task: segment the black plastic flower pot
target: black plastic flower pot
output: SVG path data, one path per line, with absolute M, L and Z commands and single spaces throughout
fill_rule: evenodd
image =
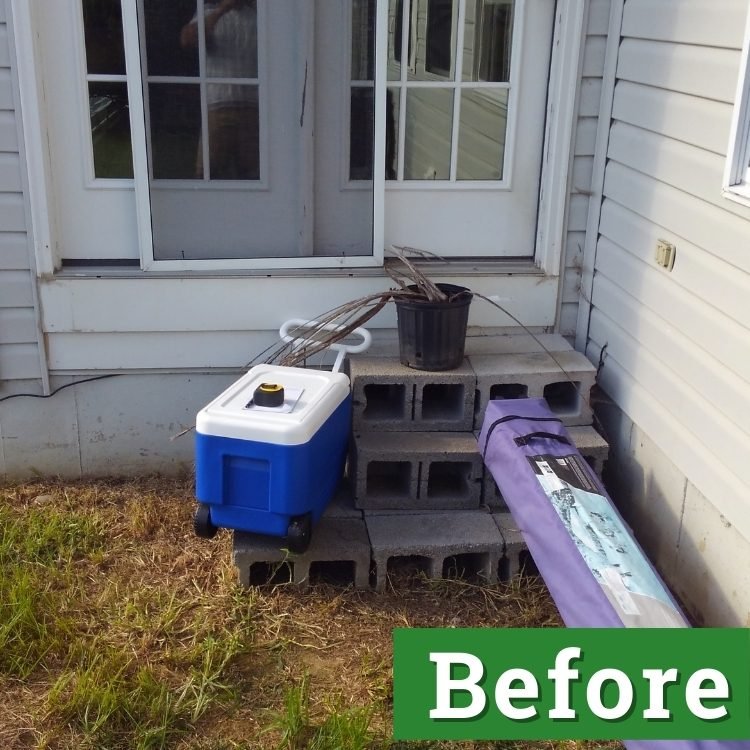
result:
M 437 371 L 454 369 L 460 366 L 464 358 L 465 342 L 469 310 L 473 295 L 467 288 L 438 282 L 437 287 L 449 296 L 449 301 L 435 302 L 422 298 L 396 299 L 400 358 L 402 364 L 415 369 Z M 418 291 L 417 286 L 409 286 L 410 291 Z

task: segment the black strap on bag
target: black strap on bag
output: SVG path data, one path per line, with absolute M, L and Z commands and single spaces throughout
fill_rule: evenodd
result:
M 519 415 L 508 415 L 494 421 L 490 426 L 487 432 L 483 454 L 483 460 L 486 456 L 487 448 L 489 444 L 490 437 L 497 426 L 501 424 L 509 421 L 521 419 L 532 422 L 553 422 L 562 423 L 562 419 L 555 417 L 527 417 Z M 569 444 L 569 442 L 563 438 L 564 441 Z
M 567 445 L 571 445 L 570 441 L 564 436 L 558 434 L 546 432 L 534 432 L 523 436 L 516 437 L 514 441 L 517 446 L 522 447 L 528 445 L 532 440 L 541 438 L 553 440 Z

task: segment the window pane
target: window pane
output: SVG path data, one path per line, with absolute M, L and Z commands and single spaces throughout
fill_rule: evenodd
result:
M 204 19 L 206 62 L 206 75 L 215 78 L 258 78 L 257 41 L 257 6 L 255 0 L 234 0 L 228 3 L 224 2 L 218 4 L 206 2 L 204 9 Z M 195 27 L 197 22 L 193 21 L 188 30 Z M 225 6 L 228 10 L 222 11 Z
M 83 11 L 87 67 L 87 73 L 94 74 L 125 75 L 125 66 L 120 0 L 112 0 L 105 2 L 94 0 L 83 0 Z
M 351 78 L 355 81 L 374 80 L 375 11 L 376 7 L 375 0 L 352 0 L 352 67 Z
M 369 87 L 354 87 L 351 92 L 350 133 L 350 180 L 372 180 L 373 151 L 374 143 L 374 90 Z
M 258 87 L 254 85 L 210 84 L 207 87 L 210 179 L 255 180 L 259 179 L 259 124 Z
M 467 2 L 467 15 L 464 48 L 463 80 L 469 81 L 509 82 L 510 78 L 510 69 L 513 22 L 513 0 L 478 0 Z
M 458 2 L 453 0 L 428 0 L 425 37 L 424 45 L 425 49 L 425 71 L 442 77 L 453 78 L 453 59 L 455 46 L 454 31 L 457 19 Z M 420 30 L 422 22 L 421 16 L 418 20 Z M 419 43 L 418 49 L 422 47 Z
M 407 93 L 405 135 L 405 153 L 404 178 L 410 180 L 425 180 L 448 179 L 450 171 L 451 139 L 453 111 L 453 89 L 444 88 L 410 88 Z
M 457 180 L 500 180 L 503 175 L 503 170 L 508 102 L 508 89 L 493 90 L 484 88 L 476 90 L 464 89 L 461 93 L 461 102 L 458 144 Z
M 149 84 L 149 102 L 151 133 L 151 151 L 153 175 L 155 179 L 201 179 L 203 175 L 202 145 L 200 136 L 201 126 L 200 89 L 197 85 L 163 84 Z
M 437 77 L 452 80 L 454 73 L 455 47 L 455 34 L 457 23 L 458 0 L 413 0 L 410 15 L 409 44 L 410 51 L 408 76 L 410 80 L 433 80 Z
M 171 0 L 167 2 L 160 0 L 143 0 L 145 31 L 146 61 L 146 73 L 150 76 L 197 76 L 199 72 L 197 26 L 195 19 L 197 5 L 196 0 Z
M 398 144 L 400 101 L 400 88 L 388 87 L 386 95 L 386 117 L 385 180 L 393 180 L 397 179 L 398 171 Z
M 133 172 L 128 101 L 126 83 L 89 83 L 89 103 L 95 174 L 96 178 L 133 178 Z
M 400 80 L 401 74 L 402 40 L 403 28 L 403 4 L 404 0 L 389 0 L 388 35 L 388 49 L 387 80 Z

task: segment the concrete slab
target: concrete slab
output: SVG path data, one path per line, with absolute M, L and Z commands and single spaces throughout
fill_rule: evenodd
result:
M 376 574 L 376 590 L 383 591 L 386 585 L 389 561 L 395 558 L 414 557 L 425 558 L 428 562 L 428 574 L 433 578 L 442 578 L 444 565 L 447 558 L 465 555 L 475 555 L 478 561 L 477 567 L 482 579 L 491 585 L 497 581 L 498 564 L 502 554 L 503 540 L 498 528 L 487 512 L 479 511 L 461 511 L 414 515 L 370 516 L 366 519 Z
M 289 578 L 294 584 L 305 585 L 309 583 L 311 566 L 317 563 L 343 562 L 352 564 L 353 578 L 351 582 L 357 588 L 369 588 L 370 546 L 365 523 L 361 518 L 323 518 L 314 529 L 310 546 L 303 554 L 292 554 L 283 548 L 283 540 L 270 537 L 242 532 L 234 532 L 233 559 L 238 571 L 240 585 L 247 586 L 251 585 L 251 567 L 256 564 L 271 566 L 275 565 L 287 565 L 291 568 Z
M 385 509 L 411 510 L 422 509 L 465 509 L 478 508 L 481 500 L 482 463 L 473 433 L 388 433 L 355 433 L 353 441 L 353 455 L 350 464 L 354 478 L 355 506 L 362 510 Z
M 337 489 L 333 497 L 323 513 L 323 518 L 362 518 L 362 511 L 355 508 L 354 503 L 354 495 L 352 487 L 348 480 L 343 480 Z

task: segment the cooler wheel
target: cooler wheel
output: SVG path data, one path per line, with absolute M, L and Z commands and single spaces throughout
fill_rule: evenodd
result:
M 218 528 L 212 523 L 210 515 L 210 509 L 208 505 L 201 503 L 197 507 L 194 514 L 193 521 L 194 532 L 199 538 L 210 539 L 216 535 Z
M 293 517 L 290 521 L 287 532 L 287 545 L 289 550 L 294 553 L 302 553 L 306 551 L 310 543 L 312 526 L 310 514 Z

